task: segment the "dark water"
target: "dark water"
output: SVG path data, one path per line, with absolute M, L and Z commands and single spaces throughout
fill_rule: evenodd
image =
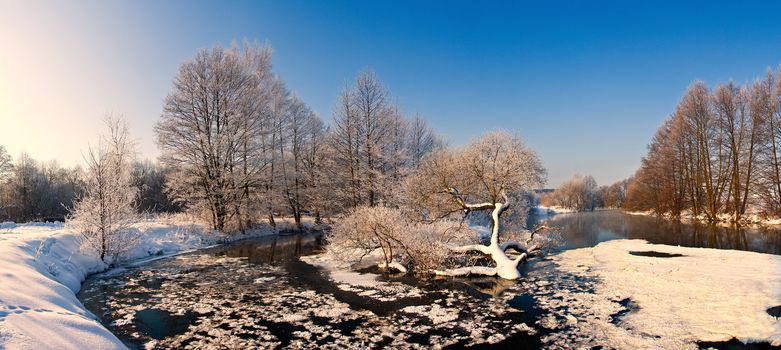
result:
M 494 278 L 467 280 L 420 280 L 410 277 L 379 276 L 383 287 L 345 287 L 329 279 L 323 271 L 300 260 L 301 256 L 321 253 L 321 234 L 304 234 L 247 240 L 216 248 L 159 260 L 144 265 L 90 277 L 83 285 L 78 297 L 87 308 L 131 349 L 152 348 L 410 348 L 429 348 L 436 345 L 448 345 L 452 347 L 479 346 L 491 338 L 491 348 L 538 348 L 540 344 L 538 333 L 522 326 L 532 325 L 541 312 L 534 305 L 535 295 L 514 280 L 498 283 Z M 530 276 L 523 283 L 536 283 L 537 279 Z
M 616 239 L 644 239 L 651 243 L 695 247 L 742 250 L 781 255 L 781 230 L 776 228 L 746 227 L 728 227 L 698 223 L 683 223 L 656 217 L 628 214 L 615 210 L 580 213 L 560 214 L 550 217 L 535 216 L 530 218 L 529 225 L 533 226 L 540 222 L 559 228 L 564 242 L 562 249 L 570 249 L 594 246 L 601 242 Z

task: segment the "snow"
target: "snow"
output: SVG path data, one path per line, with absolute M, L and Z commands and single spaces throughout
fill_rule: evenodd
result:
M 748 209 L 755 212 L 748 212 L 741 216 L 741 225 L 757 227 L 764 227 L 781 226 L 781 218 L 775 217 L 766 217 L 757 213 L 755 209 Z M 676 218 L 668 214 L 657 215 L 652 210 L 642 211 L 631 211 L 621 210 L 625 213 L 630 215 L 647 216 L 656 216 L 673 220 L 680 220 L 686 222 L 691 222 L 695 221 L 706 222 L 707 218 L 703 213 L 696 217 L 695 217 L 691 210 L 685 210 L 681 212 L 680 217 Z M 733 215 L 728 213 L 722 213 L 717 215 L 717 220 L 714 224 L 718 226 L 727 227 L 734 227 Z
M 538 215 L 553 215 L 567 213 L 573 213 L 578 212 L 574 209 L 555 206 L 545 206 L 539 205 L 534 208 Z
M 342 262 L 330 252 L 317 255 L 305 256 L 300 257 L 300 260 L 321 269 L 335 284 L 339 289 L 350 292 L 354 292 L 359 295 L 373 298 L 380 301 L 393 301 L 401 298 L 420 297 L 424 292 L 415 287 L 398 282 L 392 281 L 380 281 L 380 275 L 372 273 L 361 273 L 353 270 L 357 268 L 372 266 L 376 266 L 375 261 L 379 258 L 378 254 L 371 254 L 359 266 L 351 266 Z
M 323 254 L 300 257 L 302 261 L 322 269 L 326 272 L 331 279 L 339 285 L 344 285 L 344 289 L 349 288 L 346 286 L 353 286 L 369 288 L 370 287 L 375 287 L 381 283 L 378 280 L 378 275 L 369 273 L 361 273 L 353 271 L 351 267 L 337 259 L 332 253 L 328 252 Z M 365 259 L 365 265 L 360 265 L 364 267 L 375 265 L 374 259 Z
M 19 224 L 5 222 L 0 225 L 0 349 L 26 349 L 37 348 L 60 349 L 125 349 L 124 345 L 98 322 L 93 314 L 86 310 L 76 297 L 82 282 L 89 275 L 103 270 L 107 267 L 93 254 L 80 252 L 80 234 L 61 223 L 41 223 Z M 148 220 L 133 225 L 133 229 L 146 232 L 139 245 L 129 252 L 127 258 L 131 261 L 152 257 L 159 257 L 215 244 L 225 239 L 221 235 L 207 233 L 202 227 L 191 223 L 181 224 L 167 220 Z
M 654 215 L 653 211 L 650 210 L 646 211 L 633 211 L 623 210 L 623 212 L 630 215 L 641 216 L 652 216 Z
M 429 318 L 433 324 L 439 324 L 454 321 L 459 318 L 459 310 L 456 308 L 446 308 L 434 303 L 433 305 L 423 305 L 409 306 L 400 310 L 404 312 L 423 315 Z
M 11 229 L 15 227 L 17 225 L 13 222 L 5 221 L 7 222 L 0 222 L 0 229 Z
M 124 348 L 121 342 L 97 322 L 91 314 L 85 310 L 75 295 L 80 286 L 80 282 L 89 274 L 103 268 L 98 259 L 74 252 L 78 249 L 76 234 L 65 232 L 61 224 L 43 225 L 4 225 L 5 229 L 0 235 L 0 348 L 15 349 L 46 348 L 68 349 L 85 348 L 113 349 Z
M 773 345 L 781 345 L 781 321 L 769 315 L 767 309 L 781 304 L 781 256 L 741 251 L 681 247 L 651 244 L 641 240 L 615 240 L 601 243 L 595 247 L 566 251 L 552 258 L 564 272 L 596 276 L 598 281 L 594 295 L 584 293 L 576 296 L 577 303 L 587 304 L 594 314 L 616 312 L 616 300 L 630 300 L 640 308 L 623 316 L 619 324 L 591 319 L 580 320 L 578 327 L 592 328 L 590 333 L 600 335 L 606 339 L 597 339 L 600 344 L 617 348 L 695 348 L 694 341 L 719 342 L 736 338 L 742 342 L 769 342 Z M 654 257 L 633 255 L 629 252 L 653 252 L 683 255 L 672 257 Z M 575 319 L 568 322 L 579 322 Z

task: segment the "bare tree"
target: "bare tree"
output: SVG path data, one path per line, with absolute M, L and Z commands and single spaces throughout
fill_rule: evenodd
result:
M 779 86 L 773 72 L 769 70 L 766 76 L 747 87 L 740 87 L 731 82 L 718 85 L 712 92 L 703 82 L 695 82 L 684 96 L 673 114 L 660 128 L 649 146 L 649 150 L 633 180 L 627 186 L 626 208 L 643 210 L 652 209 L 658 213 L 679 216 L 682 211 L 689 210 L 694 218 L 715 221 L 725 220 L 724 214 L 728 214 L 732 222 L 742 223 L 748 211 L 770 215 L 781 215 L 781 170 L 779 152 L 781 141 L 781 113 L 779 109 Z
M 411 168 L 417 168 L 424 156 L 433 151 L 444 147 L 444 141 L 439 138 L 434 132 L 433 130 L 420 115 L 417 115 L 409 121 L 409 129 L 407 146 L 409 150 Z
M 306 188 L 304 196 L 309 208 L 314 214 L 316 223 L 321 223 L 322 214 L 328 214 L 335 206 L 333 201 L 337 198 L 330 192 L 333 190 L 332 181 L 328 169 L 332 167 L 329 157 L 330 151 L 325 140 L 327 131 L 322 120 L 316 115 L 312 115 L 308 132 L 303 135 L 302 156 L 302 165 Z
M 169 183 L 178 199 L 188 204 L 189 208 L 204 211 L 214 229 L 224 231 L 229 222 L 235 223 L 237 228 L 242 228 L 242 212 L 249 201 L 247 197 L 250 189 L 260 185 L 258 180 L 265 164 L 255 159 L 262 156 L 261 145 L 252 138 L 264 134 L 262 118 L 265 114 L 262 85 L 268 74 L 264 70 L 268 47 L 245 46 L 242 51 L 237 46 L 227 50 L 220 47 L 200 51 L 195 58 L 182 64 L 174 83 L 173 90 L 166 99 L 162 119 L 155 128 L 159 144 L 163 151 L 163 161 L 175 171 Z
M 388 100 L 389 98 L 387 90 L 380 82 L 376 74 L 370 70 L 366 70 L 358 75 L 355 83 L 353 96 L 354 100 L 353 104 L 359 118 L 358 128 L 362 144 L 360 154 L 364 160 L 362 169 L 365 174 L 364 189 L 368 206 L 375 206 L 382 197 L 382 189 L 381 185 L 386 175 L 381 169 L 385 154 L 383 150 L 391 131 L 393 110 Z
M 390 94 L 373 71 L 368 70 L 360 72 L 353 85 L 343 89 L 335 109 L 333 127 L 329 136 L 329 145 L 332 151 L 333 168 L 332 176 L 335 182 L 336 195 L 342 198 L 342 203 L 348 203 L 351 209 L 363 205 L 398 205 L 400 201 L 400 193 L 396 190 L 410 171 L 416 167 L 424 155 L 440 147 L 444 144 L 420 117 L 410 120 L 405 118 L 397 105 L 392 104 Z
M 757 158 L 758 195 L 761 200 L 761 205 L 766 213 L 775 216 L 781 215 L 781 80 L 768 70 L 767 75 L 752 86 L 752 112 L 754 119 L 762 123 L 760 134 L 760 146 Z M 777 75 L 781 75 L 780 69 Z
M 549 204 L 565 208 L 569 208 L 579 211 L 589 211 L 593 210 L 598 206 L 597 199 L 597 183 L 591 175 L 584 175 L 575 174 L 567 181 L 561 185 L 550 195 Z
M 354 208 L 363 202 L 362 198 L 360 164 L 360 149 L 359 116 L 354 103 L 353 92 L 349 87 L 345 87 L 340 94 L 334 114 L 333 128 L 329 138 L 330 146 L 332 150 L 333 168 L 332 166 L 334 180 L 339 184 L 333 189 L 337 190 L 334 194 L 343 198 Z
M 319 119 L 299 97 L 293 96 L 289 105 L 287 122 L 284 128 L 285 136 L 281 141 L 278 148 L 280 153 L 282 162 L 280 164 L 283 183 L 281 188 L 284 192 L 284 197 L 298 229 L 303 229 L 301 220 L 302 212 L 311 208 L 313 197 L 311 193 L 318 180 L 315 167 L 320 166 L 319 144 L 323 126 Z
M 109 133 L 101 139 L 97 147 L 91 147 L 85 159 L 87 163 L 86 191 L 73 208 L 69 221 L 77 228 L 84 238 L 83 245 L 96 252 L 104 263 L 113 263 L 118 261 L 123 253 L 132 248 L 140 236 L 139 232 L 130 229 L 137 216 L 135 205 L 137 192 L 131 180 L 131 170 L 135 154 L 135 143 L 131 140 L 127 124 L 120 118 L 109 117 L 105 120 Z

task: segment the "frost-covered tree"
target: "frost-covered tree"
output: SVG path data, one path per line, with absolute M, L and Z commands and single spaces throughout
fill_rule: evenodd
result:
M 72 207 L 74 199 L 78 197 L 83 188 L 83 184 L 80 167 L 63 168 L 56 161 L 42 162 L 37 161 L 23 152 L 16 160 L 16 165 L 12 167 L 7 167 L 8 171 L 4 174 L 0 174 L 0 220 L 10 220 L 20 222 L 35 220 L 49 221 L 54 220 L 62 220 L 68 212 L 67 208 Z
M 571 178 L 559 186 L 546 200 L 546 204 L 567 208 L 579 211 L 589 211 L 593 210 L 597 207 L 603 205 L 600 201 L 597 184 L 594 178 L 590 175 L 586 175 L 574 174 Z
M 306 187 L 304 194 L 305 201 L 308 203 L 308 207 L 314 214 L 316 223 L 320 223 L 322 214 L 327 215 L 334 206 L 334 196 L 330 193 L 331 187 L 330 177 L 328 176 L 329 160 L 329 149 L 326 144 L 327 131 L 322 120 L 317 115 L 313 115 L 309 122 L 308 132 L 304 134 L 304 139 L 302 143 L 302 152 L 301 160 L 302 170 Z
M 416 167 L 422 157 L 442 144 L 425 122 L 419 117 L 410 121 L 403 116 L 399 107 L 391 103 L 391 95 L 373 71 L 367 70 L 360 73 L 353 84 L 342 90 L 335 108 L 331 132 L 328 138 L 332 156 L 334 193 L 347 208 L 355 208 L 362 205 L 374 206 L 379 205 L 391 206 L 398 205 L 400 200 L 398 188 L 410 171 Z
M 284 193 L 288 208 L 298 229 L 302 229 L 302 213 L 306 210 L 313 208 L 315 198 L 313 193 L 316 189 L 318 178 L 314 168 L 320 166 L 319 144 L 323 130 L 323 123 L 299 97 L 293 96 L 289 104 L 287 123 L 284 127 L 285 135 L 279 142 L 280 162 L 283 183 L 281 189 Z
M 0 182 L 7 180 L 10 176 L 13 169 L 12 158 L 8 153 L 5 147 L 0 144 Z
M 163 152 L 162 161 L 173 169 L 169 184 L 175 195 L 192 210 L 203 211 L 214 229 L 224 231 L 230 221 L 241 229 L 251 200 L 249 196 L 262 186 L 266 155 L 260 138 L 268 131 L 262 128 L 269 112 L 267 88 L 270 80 L 270 48 L 246 45 L 241 49 L 235 46 L 227 50 L 220 47 L 202 50 L 192 59 L 182 64 L 174 82 L 172 91 L 165 100 L 162 118 L 156 127 L 158 142 Z
M 472 212 L 491 212 L 491 234 L 487 244 L 475 244 L 449 247 L 451 251 L 459 253 L 475 252 L 490 256 L 495 266 L 473 266 L 437 271 L 444 275 L 466 275 L 470 274 L 493 275 L 514 280 L 521 277 L 516 266 L 541 246 L 535 245 L 535 232 L 528 233 L 526 242 L 507 241 L 500 244 L 502 228 L 507 223 L 502 223 L 502 218 L 513 205 L 519 205 L 516 199 L 520 193 L 531 190 L 544 183 L 546 173 L 537 154 L 524 145 L 520 137 L 503 131 L 489 133 L 458 149 L 449 149 L 433 153 L 423 159 L 418 169 L 409 179 L 406 186 L 409 203 L 425 220 L 437 220 L 457 214 L 467 215 Z M 519 255 L 512 257 L 505 253 L 511 249 L 518 251 Z
M 431 152 L 444 147 L 445 142 L 437 136 L 433 130 L 428 124 L 420 115 L 417 115 L 408 122 L 408 140 L 406 144 L 409 154 L 409 163 L 411 168 L 417 168 L 425 155 Z
M 136 203 L 137 190 L 132 181 L 131 173 L 135 155 L 135 143 L 131 139 L 127 125 L 121 118 L 107 117 L 105 121 L 108 128 L 108 134 L 101 139 L 96 147 L 91 147 L 85 157 L 87 165 L 86 180 L 86 191 L 72 209 L 69 222 L 82 234 L 84 247 L 97 253 L 101 260 L 106 263 L 114 263 L 135 244 L 140 236 L 139 230 L 131 230 L 131 225 L 137 218 L 135 203 Z
M 361 139 L 359 131 L 359 116 L 353 101 L 353 92 L 350 87 L 345 87 L 340 94 L 334 114 L 333 127 L 329 136 L 329 145 L 332 150 L 331 154 L 333 183 L 337 184 L 334 195 L 341 197 L 343 201 L 348 203 L 348 207 L 354 208 L 363 203 L 362 178 L 360 169 L 361 165 Z

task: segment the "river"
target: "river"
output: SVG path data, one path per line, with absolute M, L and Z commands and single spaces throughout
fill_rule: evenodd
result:
M 333 281 L 322 271 L 298 258 L 322 252 L 320 232 L 248 240 L 95 275 L 86 280 L 78 296 L 84 305 L 130 348 L 384 348 L 478 347 L 528 349 L 564 344 L 589 344 L 589 335 L 567 325 L 568 306 L 559 300 L 556 291 L 565 289 L 573 294 L 591 292 L 596 282 L 583 277 L 561 273 L 546 258 L 522 267 L 524 278 L 516 282 L 481 279 L 418 280 L 413 278 L 377 275 L 378 285 L 348 286 Z M 529 226 L 541 222 L 559 228 L 564 240 L 561 250 L 592 246 L 606 240 L 626 238 L 647 240 L 656 243 L 725 249 L 740 249 L 775 254 L 781 254 L 781 239 L 778 231 L 763 229 L 740 229 L 675 223 L 650 217 L 630 215 L 617 211 L 592 212 L 530 218 Z M 614 318 L 631 311 L 631 305 L 622 305 L 626 308 Z

